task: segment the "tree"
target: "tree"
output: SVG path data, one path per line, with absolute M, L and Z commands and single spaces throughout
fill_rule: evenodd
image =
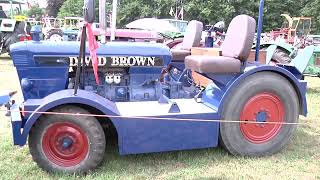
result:
M 309 1 L 301 11 L 302 15 L 307 16 L 313 17 L 313 26 L 314 32 L 312 33 L 320 33 L 320 0 L 312 0 L 314 1 Z
M 26 15 L 29 17 L 33 17 L 37 19 L 35 20 L 40 20 L 42 15 L 44 14 L 44 9 L 41 9 L 38 4 L 34 5 L 26 12 Z
M 136 0 L 132 1 L 124 1 L 120 4 L 119 9 L 118 17 L 117 21 L 120 26 L 122 26 L 134 20 L 141 18 L 147 17 L 164 18 L 169 17 L 170 8 L 174 5 L 175 0 Z
M 168 18 L 175 18 L 169 15 L 171 8 L 175 10 L 176 3 L 184 2 L 180 4 L 184 9 L 184 19 L 189 20 L 197 20 L 201 21 L 205 24 L 213 24 L 219 21 L 225 21 L 227 25 L 232 19 L 235 16 L 239 14 L 247 14 L 257 19 L 259 8 L 259 0 L 247 1 L 249 0 L 230 0 L 228 1 L 214 0 L 141 0 L 119 0 L 117 21 L 118 27 L 122 27 L 126 24 L 134 20 L 145 17 Z M 289 14 L 292 16 L 299 16 L 303 15 L 315 17 L 315 26 L 320 32 L 320 0 L 265 0 L 264 23 L 264 31 L 267 32 L 277 28 L 280 28 L 285 20 L 281 15 L 285 13 Z M 60 10 L 59 17 L 69 16 L 82 16 L 82 12 L 83 0 L 66 0 Z M 107 12 L 112 9 L 110 3 L 107 6 Z M 98 11 L 98 5 L 97 7 L 97 13 Z
M 65 1 L 66 0 L 47 0 L 47 6 L 46 11 L 50 17 L 51 16 L 56 17 L 58 14 L 60 8 Z
M 58 16 L 60 17 L 73 16 L 77 17 L 79 16 L 83 16 L 83 8 L 82 10 L 83 4 L 83 0 L 66 0 L 63 4 L 59 10 Z

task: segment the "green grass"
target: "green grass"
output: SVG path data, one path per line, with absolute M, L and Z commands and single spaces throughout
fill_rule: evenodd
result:
M 43 171 L 33 162 L 27 146 L 21 148 L 12 145 L 12 136 L 10 126 L 9 119 L 0 112 L 0 178 L 3 179 L 106 179 L 276 179 L 280 178 L 285 179 L 320 179 L 320 91 L 320 78 L 306 78 L 309 83 L 308 99 L 309 113 L 308 118 L 301 117 L 300 122 L 307 122 L 309 125 L 299 126 L 291 143 L 287 145 L 285 149 L 279 153 L 272 156 L 260 158 L 253 158 L 237 157 L 230 155 L 225 151 L 219 148 L 213 148 L 201 150 L 184 151 L 138 155 L 120 156 L 115 147 L 108 147 L 103 164 L 99 169 L 85 176 L 74 176 L 59 174 L 52 175 Z M 19 86 L 16 75 L 10 60 L 0 59 L 0 91 L 6 89 L 12 89 L 19 90 Z M 21 99 L 21 94 L 18 94 L 16 98 Z

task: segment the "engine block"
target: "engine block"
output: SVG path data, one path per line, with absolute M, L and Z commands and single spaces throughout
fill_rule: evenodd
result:
M 183 91 L 182 84 L 171 80 L 169 81 L 160 81 L 160 75 L 158 74 L 147 73 L 143 74 L 137 73 L 129 73 L 130 68 L 117 68 L 99 69 L 99 75 L 100 85 L 97 85 L 91 68 L 86 68 L 85 74 L 82 78 L 83 82 L 84 82 L 83 86 L 85 90 L 93 92 L 98 94 L 110 100 L 115 102 L 138 101 L 158 101 L 162 94 L 174 99 L 190 97 L 190 93 Z M 74 78 L 68 83 L 74 85 Z

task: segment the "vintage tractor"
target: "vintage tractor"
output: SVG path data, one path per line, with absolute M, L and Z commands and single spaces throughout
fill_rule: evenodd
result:
M 281 28 L 270 32 L 270 38 L 274 40 L 276 40 L 279 38 L 283 38 L 283 39 L 286 43 L 293 44 L 298 40 L 296 39 L 300 39 L 304 36 L 308 36 L 311 31 L 312 19 L 311 17 L 290 17 L 290 15 L 286 14 L 281 14 L 281 16 L 285 17 L 287 21 L 283 23 L 283 25 Z
M 64 36 L 62 28 L 63 24 L 63 20 L 58 18 L 53 18 L 45 17 L 47 18 L 42 18 L 42 30 L 43 38 L 44 40 L 55 41 L 63 41 L 63 36 Z
M 273 54 L 272 60 L 278 63 L 287 64 L 293 59 L 290 56 L 295 47 L 299 49 L 306 47 L 306 39 L 308 35 L 309 35 L 311 31 L 312 19 L 311 17 L 291 17 L 287 14 L 282 14 L 280 15 L 286 18 L 286 19 L 281 28 L 274 30 L 267 34 L 269 41 L 265 42 L 266 43 L 261 43 L 261 48 L 267 48 L 271 46 L 277 46 Z
M 187 49 L 171 52 L 169 48 L 162 44 L 138 42 L 117 42 L 99 43 L 96 62 L 94 49 L 95 44 L 90 33 L 86 44 L 86 31 L 91 32 L 89 25 L 85 26 L 82 35 L 81 42 L 62 42 L 42 41 L 20 42 L 11 46 L 12 58 L 18 74 L 24 98 L 23 104 L 10 102 L 11 116 L 14 144 L 22 146 L 28 143 L 33 160 L 43 169 L 47 171 L 75 173 L 86 172 L 95 168 L 103 161 L 106 145 L 106 133 L 115 132 L 120 155 L 217 147 L 219 143 L 231 154 L 245 156 L 264 156 L 279 152 L 291 139 L 300 115 L 307 115 L 306 93 L 307 83 L 301 79 L 302 74 L 292 65 L 272 66 L 259 63 L 258 58 L 256 62 L 247 62 L 256 30 L 256 20 L 246 15 L 239 15 L 234 18 L 229 26 L 222 48 L 222 56 L 195 56 Z M 191 21 L 192 28 L 187 29 L 185 45 L 199 44 L 203 25 L 197 21 Z M 196 87 L 190 72 L 194 72 L 213 80 L 206 88 Z M 86 23 L 92 23 L 95 17 L 93 0 L 86 0 L 84 11 Z M 261 0 L 258 28 L 258 38 L 261 32 L 264 0 Z M 88 44 L 91 56 L 85 51 Z M 256 52 L 259 58 L 259 47 Z M 103 15 L 100 20 L 105 21 Z M 98 72 L 94 67 L 98 66 Z
M 80 17 L 65 17 L 64 20 L 64 24 L 62 28 L 63 34 L 63 40 L 66 41 L 75 41 L 79 38 L 78 37 L 79 32 L 84 20 Z
M 31 40 L 30 32 L 31 26 L 27 21 L 26 23 L 26 17 L 20 15 L 21 13 L 21 3 L 23 2 L 16 0 L 9 0 L 5 1 L 6 0 L 0 2 L 4 4 L 10 5 L 10 15 L 8 16 L 4 11 L 2 6 L 0 6 L 0 54 L 9 52 L 9 46 L 13 44 L 20 41 Z M 15 10 L 14 12 L 14 5 L 18 5 L 19 6 Z

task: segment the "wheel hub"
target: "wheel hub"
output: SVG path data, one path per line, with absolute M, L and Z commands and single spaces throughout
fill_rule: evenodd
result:
M 277 136 L 282 126 L 282 122 L 284 121 L 285 111 L 284 105 L 278 96 L 270 93 L 261 93 L 249 99 L 245 105 L 241 113 L 240 120 L 241 121 L 240 126 L 241 131 L 243 135 L 246 139 L 252 143 L 256 144 L 260 144 L 268 142 L 272 140 L 276 136 Z
M 88 153 L 89 146 L 87 137 L 84 131 L 77 125 L 70 123 L 58 122 L 60 123 L 55 123 L 47 128 L 44 134 L 42 141 L 42 147 L 44 153 L 50 161 L 60 166 L 67 167 L 75 166 L 81 162 L 85 159 Z
M 72 146 L 73 142 L 73 140 L 69 137 L 67 137 L 63 139 L 62 143 L 62 147 L 65 149 L 70 148 Z

